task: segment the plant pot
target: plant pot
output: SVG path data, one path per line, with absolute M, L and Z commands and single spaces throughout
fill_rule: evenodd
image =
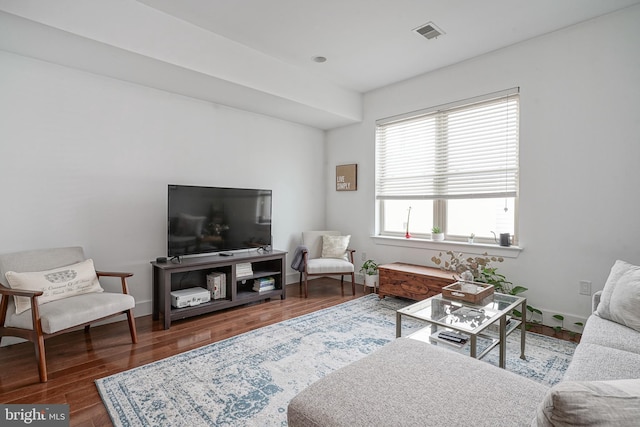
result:
M 378 288 L 379 279 L 379 275 L 378 274 L 372 275 L 365 274 L 364 277 L 364 285 L 368 287 Z
M 444 233 L 432 233 L 432 240 L 435 241 L 444 241 Z

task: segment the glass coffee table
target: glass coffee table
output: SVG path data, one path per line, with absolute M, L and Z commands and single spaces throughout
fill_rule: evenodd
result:
M 526 298 L 506 294 L 494 293 L 476 305 L 463 301 L 445 298 L 442 294 L 420 301 L 396 311 L 396 337 L 402 337 L 402 320 L 404 316 L 426 322 L 432 325 L 407 336 L 410 338 L 433 343 L 442 343 L 461 348 L 468 342 L 470 356 L 479 359 L 485 356 L 494 348 L 499 345 L 499 366 L 504 369 L 506 357 L 506 338 L 522 323 L 508 314 L 515 308 L 519 308 L 523 316 L 526 312 Z M 525 348 L 526 328 L 522 327 L 521 332 L 521 359 L 525 360 Z M 478 337 L 488 340 L 488 347 L 483 349 L 481 353 L 477 353 Z

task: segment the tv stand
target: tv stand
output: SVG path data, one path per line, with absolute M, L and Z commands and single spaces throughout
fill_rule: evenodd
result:
M 164 329 L 169 329 L 172 321 L 183 319 L 257 301 L 267 300 L 275 297 L 286 298 L 285 282 L 286 264 L 286 256 L 287 252 L 274 250 L 268 253 L 262 253 L 256 250 L 234 253 L 232 257 L 211 256 L 188 258 L 182 258 L 181 264 L 151 262 L 153 270 L 153 320 L 159 320 L 161 313 L 163 317 Z M 226 277 L 226 298 L 216 299 L 192 307 L 176 308 L 171 305 L 171 291 L 195 287 L 207 288 L 206 275 L 213 272 L 223 272 Z M 266 277 L 272 277 L 275 281 L 275 289 L 259 292 L 253 291 L 253 280 Z M 250 263 L 252 268 L 252 275 L 237 277 L 237 265 L 244 263 Z

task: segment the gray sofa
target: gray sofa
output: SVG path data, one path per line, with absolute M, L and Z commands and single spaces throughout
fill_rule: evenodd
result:
M 638 426 L 640 422 L 640 332 L 592 314 L 585 325 L 581 341 L 563 380 L 551 388 L 489 364 L 443 348 L 407 338 L 399 338 L 376 352 L 317 381 L 292 399 L 288 407 L 288 423 L 293 427 L 368 426 L 514 426 L 595 425 Z M 594 312 L 600 300 L 601 292 L 594 295 Z

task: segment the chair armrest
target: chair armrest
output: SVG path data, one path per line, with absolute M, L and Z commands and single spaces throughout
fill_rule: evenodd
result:
M 38 298 L 36 297 L 43 295 L 43 291 L 22 290 L 16 289 L 12 289 L 0 284 L 0 295 L 2 296 L 0 304 L 0 327 L 3 327 L 5 323 L 8 307 L 8 303 L 10 296 L 16 296 L 29 297 L 30 299 L 32 318 L 33 331 L 35 331 L 39 334 L 42 334 L 39 311 Z
M 114 272 L 96 271 L 97 276 L 99 277 L 103 276 L 108 277 L 116 277 L 125 278 L 132 277 L 134 273 L 124 272 Z
M 32 298 L 43 295 L 43 291 L 24 290 L 18 289 L 13 289 L 3 286 L 5 285 L 0 284 L 0 294 L 3 295 L 20 296 Z
M 133 273 L 123 272 L 113 272 L 97 271 L 96 269 L 96 274 L 98 278 L 103 277 L 117 277 L 121 279 L 122 291 L 123 294 L 129 294 L 128 285 L 126 279 L 133 276 Z
M 353 265 L 354 263 L 354 253 L 357 252 L 353 249 L 347 248 L 347 252 L 349 252 L 349 255 L 350 261 Z

